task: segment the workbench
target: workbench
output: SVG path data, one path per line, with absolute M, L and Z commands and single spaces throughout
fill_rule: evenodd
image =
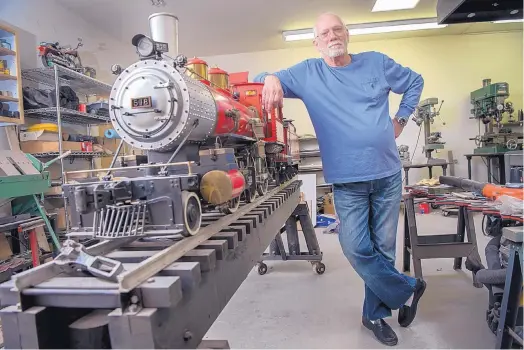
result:
M 451 195 L 453 187 L 444 191 L 439 191 L 440 186 L 433 188 L 426 186 L 416 186 L 408 187 L 409 192 L 403 196 L 405 205 L 404 218 L 403 272 L 410 271 L 410 261 L 412 257 L 416 277 L 422 277 L 421 260 L 433 258 L 454 258 L 454 269 L 462 269 L 462 259 L 474 253 L 480 262 L 475 227 L 473 220 L 473 213 L 477 212 L 498 217 L 518 223 L 522 223 L 524 218 L 519 216 L 501 214 L 493 202 L 488 201 L 482 197 L 475 199 L 467 199 Z M 418 235 L 415 212 L 415 203 L 428 202 L 435 206 L 452 206 L 457 207 L 458 218 L 457 223 L 457 229 L 455 234 Z M 474 283 L 475 287 L 482 287 L 478 283 Z M 467 236 L 467 242 L 463 241 Z

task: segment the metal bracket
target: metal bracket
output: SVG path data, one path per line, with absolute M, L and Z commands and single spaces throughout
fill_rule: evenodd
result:
M 70 271 L 79 268 L 88 272 L 95 276 L 112 281 L 117 281 L 117 276 L 123 271 L 123 267 L 122 263 L 102 256 L 93 256 L 87 253 L 83 245 L 72 240 L 65 241 L 60 253 L 56 258 L 54 262 L 63 269 Z
M 168 88 L 169 89 L 173 88 L 174 86 L 173 82 L 170 81 L 166 83 L 159 83 L 158 85 L 154 86 L 154 89 Z

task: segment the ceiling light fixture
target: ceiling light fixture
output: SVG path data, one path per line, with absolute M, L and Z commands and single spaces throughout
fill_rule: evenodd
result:
M 373 7 L 372 12 L 393 11 L 397 10 L 401 10 L 412 9 L 416 7 L 419 1 L 420 0 L 376 0 L 376 1 Z
M 397 32 L 423 30 L 443 28 L 447 26 L 447 24 L 438 24 L 436 19 L 422 19 L 403 21 L 395 21 L 371 23 L 347 25 L 350 35 L 360 35 L 375 34 Z M 283 31 L 283 37 L 285 41 L 311 40 L 314 39 L 314 34 L 312 29 L 300 29 L 302 30 Z
M 524 22 L 524 19 L 511 19 L 509 20 L 502 20 L 494 21 L 491 23 L 519 23 Z

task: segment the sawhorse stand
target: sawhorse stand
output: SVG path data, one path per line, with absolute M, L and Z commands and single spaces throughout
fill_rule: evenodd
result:
M 456 234 L 418 235 L 415 212 L 414 197 L 409 194 L 403 195 L 405 209 L 404 212 L 404 237 L 403 260 L 403 272 L 410 272 L 410 255 L 413 260 L 414 272 L 415 278 L 423 278 L 421 260 L 425 259 L 444 258 L 454 258 L 453 269 L 458 270 L 462 268 L 462 258 L 466 258 L 473 253 L 480 260 L 477 243 L 473 217 L 466 204 L 459 204 L 457 227 Z M 473 285 L 478 288 L 483 288 L 480 283 L 474 282 Z M 467 242 L 464 241 L 467 235 Z
M 310 216 L 309 209 L 306 203 L 300 203 L 286 222 L 285 226 L 283 227 L 269 246 L 269 253 L 264 253 L 257 265 L 259 274 L 264 275 L 267 271 L 267 265 L 262 261 L 271 260 L 275 260 L 290 261 L 295 260 L 308 261 L 312 264 L 314 271 L 318 274 L 323 274 L 325 271 L 325 265 L 321 262 L 322 258 L 322 254 Z M 297 224 L 299 220 L 308 250 L 304 252 L 301 251 Z M 287 253 L 282 238 L 282 233 L 287 232 L 287 241 L 288 249 Z

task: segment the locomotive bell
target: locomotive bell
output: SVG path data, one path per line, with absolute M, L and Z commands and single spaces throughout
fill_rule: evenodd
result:
M 229 87 L 229 76 L 227 72 L 215 66 L 214 68 L 209 69 L 209 81 L 216 87 L 227 90 Z
M 203 60 L 196 57 L 192 58 L 194 59 L 189 60 L 186 66 L 188 68 L 186 72 L 187 75 L 192 78 L 198 80 L 205 79 L 203 80 L 208 80 L 208 67 L 207 62 Z

